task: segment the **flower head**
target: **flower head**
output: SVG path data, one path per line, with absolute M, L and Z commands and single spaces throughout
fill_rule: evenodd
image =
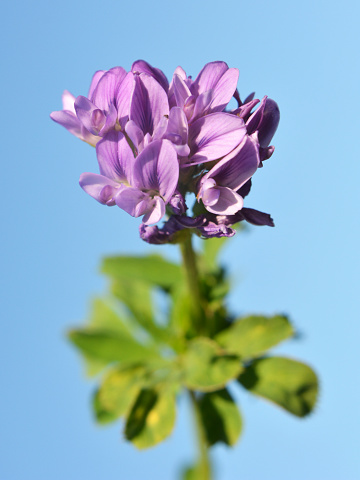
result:
M 176 240 L 178 231 L 189 229 L 206 238 L 235 235 L 232 225 L 242 220 L 258 225 L 274 225 L 270 215 L 242 206 L 250 190 L 252 176 L 273 153 L 274 148 L 270 143 L 279 123 L 279 110 L 277 104 L 266 96 L 260 101 L 251 94 L 243 103 L 237 90 L 238 70 L 227 66 L 226 62 L 213 62 L 206 64 L 194 80 L 179 66 L 175 71 L 170 84 L 163 72 L 142 60 L 134 62 L 129 73 L 119 66 L 106 71 L 99 71 L 94 74 L 87 97 L 81 96 L 76 98 L 65 90 L 63 96 L 63 110 L 51 113 L 51 118 L 81 139 L 95 146 L 100 173 L 83 173 L 80 178 L 80 185 L 88 194 L 104 205 L 119 207 L 134 217 L 142 216 L 141 237 L 149 243 L 164 243 Z M 189 192 L 197 195 L 194 210 L 198 213 L 192 217 L 186 214 L 188 210 L 185 200 Z M 234 110 L 225 110 L 233 95 L 239 106 Z M 165 218 L 163 228 L 154 224 Z

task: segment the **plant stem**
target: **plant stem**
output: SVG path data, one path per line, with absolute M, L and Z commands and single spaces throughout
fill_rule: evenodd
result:
M 200 302 L 201 298 L 199 286 L 199 277 L 197 265 L 196 260 L 196 255 L 193 249 L 192 244 L 192 235 L 188 234 L 180 244 L 181 251 L 184 265 L 186 272 L 187 280 L 190 291 L 195 298 Z
M 189 392 L 193 408 L 195 423 L 197 437 L 198 443 L 199 454 L 198 469 L 198 480 L 212 480 L 211 465 L 209 457 L 208 448 L 206 438 L 198 403 L 194 391 L 189 390 Z
M 189 232 L 180 244 L 183 261 L 189 294 L 192 301 L 194 316 L 196 323 L 194 326 L 197 336 L 206 333 L 205 310 L 204 300 L 200 289 L 199 278 L 199 274 L 197 266 L 197 260 L 195 252 L 192 245 L 192 236 Z
M 193 327 L 197 336 L 206 334 L 206 303 L 201 292 L 199 280 L 199 275 L 196 254 L 192 245 L 192 236 L 190 232 L 183 240 L 180 245 L 188 288 L 190 297 L 192 300 L 194 315 L 194 323 Z M 211 480 L 211 466 L 208 453 L 208 446 L 205 432 L 197 399 L 194 391 L 188 390 L 193 408 L 196 432 L 197 440 L 199 451 L 199 458 L 197 466 L 197 480 Z

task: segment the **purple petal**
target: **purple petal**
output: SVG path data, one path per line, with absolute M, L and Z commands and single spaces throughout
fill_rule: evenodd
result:
M 195 121 L 191 127 L 189 134 L 189 143 L 191 151 L 189 161 L 186 165 L 194 165 L 219 159 L 231 152 L 234 148 L 238 146 L 243 139 L 246 133 L 246 128 L 243 120 L 233 115 L 222 112 L 210 114 Z
M 124 79 L 119 87 L 116 99 L 117 115 L 121 127 L 123 130 L 128 120 L 130 112 L 130 104 L 132 96 L 133 91 L 135 87 L 135 81 L 133 73 L 129 72 Z
M 99 133 L 99 135 L 103 136 L 115 127 L 117 120 L 117 112 L 116 107 L 112 104 L 111 104 L 107 113 L 106 117 L 105 124 L 102 128 Z
M 254 106 L 258 104 L 260 100 L 256 99 L 255 99 L 243 105 L 232 111 L 230 112 L 242 118 L 246 121 L 248 118 L 250 113 Z
M 142 72 L 139 76 L 135 76 L 135 86 L 130 107 L 130 120 L 133 120 L 142 130 L 144 134 L 149 133 L 152 135 L 156 126 L 164 115 L 169 115 L 169 107 L 166 92 L 154 78 Z
M 145 225 L 143 222 L 139 227 L 139 232 L 141 239 L 150 244 L 158 245 L 168 243 L 170 242 L 171 233 L 159 228 L 156 226 Z
M 100 71 L 96 71 L 92 78 L 88 94 L 88 98 L 91 98 L 96 87 L 99 81 L 106 71 L 104 70 L 98 70 Z
M 115 105 L 119 87 L 126 75 L 126 71 L 121 67 L 115 67 L 104 73 L 100 79 L 90 99 L 93 104 L 98 108 L 104 111 L 108 111 L 111 105 Z
M 100 173 L 105 176 L 119 182 L 128 182 L 130 166 L 134 160 L 134 155 L 123 133 L 114 131 L 111 131 L 97 144 L 96 149 L 97 157 L 100 169 Z
M 210 205 L 204 204 L 205 208 L 212 213 L 219 215 L 233 215 L 237 212 L 242 209 L 243 205 L 243 198 L 235 192 L 229 188 L 223 187 L 217 187 L 209 190 L 218 190 L 219 194 L 217 202 Z
M 79 120 L 72 112 L 68 111 L 60 110 L 62 111 L 55 111 L 50 114 L 50 118 L 57 123 L 61 125 L 74 135 L 82 139 L 81 124 Z
M 223 75 L 217 83 L 213 89 L 213 98 L 211 103 L 209 112 L 216 112 L 223 111 L 226 106 L 229 102 L 234 94 L 239 77 L 239 73 L 238 69 L 230 68 Z
M 198 118 L 204 115 L 209 112 L 209 108 L 213 98 L 214 91 L 211 89 L 207 91 L 200 94 L 196 99 L 193 114 L 191 118 L 191 122 L 195 121 Z
M 250 102 L 254 99 L 255 93 L 256 92 L 253 92 L 249 94 L 245 99 L 243 103 L 244 105 Z
M 138 153 L 139 152 L 143 149 L 144 135 L 142 130 L 138 127 L 134 121 L 130 120 L 129 120 L 125 126 L 125 130 Z
M 193 94 L 201 95 L 201 93 L 214 88 L 224 74 L 228 70 L 228 66 L 225 62 L 217 61 L 206 64 L 200 72 L 195 80 L 192 85 L 191 90 Z
M 85 172 L 80 177 L 79 183 L 82 189 L 95 199 L 102 204 L 106 204 L 109 206 L 115 205 L 114 197 L 121 187 L 118 183 L 102 175 L 91 173 Z
M 268 98 L 266 104 L 264 111 L 262 120 L 258 130 L 258 134 L 259 142 L 261 147 L 267 147 L 270 143 L 277 129 L 279 123 L 280 117 L 279 107 L 276 102 Z
M 115 198 L 115 201 L 118 207 L 119 207 L 128 213 L 132 216 L 137 217 L 143 215 L 151 204 L 152 200 L 146 193 L 141 191 L 136 188 L 130 187 L 125 187 L 119 191 Z
M 249 180 L 256 171 L 259 165 L 260 160 L 258 143 L 255 137 L 246 136 L 239 146 L 228 155 L 221 160 L 203 177 L 201 181 L 204 182 L 209 178 L 215 179 L 217 185 L 228 187 L 234 190 L 238 190 L 241 186 Z
M 74 106 L 75 101 L 75 97 L 69 92 L 70 91 L 64 90 L 62 97 L 63 110 L 65 110 L 69 111 L 75 115 L 76 113 Z
M 249 194 L 251 189 L 252 183 L 251 179 L 249 179 L 237 192 L 238 194 L 244 198 Z
M 188 156 L 190 152 L 190 149 L 187 143 L 188 141 L 188 125 L 186 116 L 182 109 L 178 107 L 174 107 L 170 110 L 165 136 L 163 137 L 171 141 L 178 155 L 183 156 Z
M 228 223 L 230 224 L 234 224 L 242 220 L 245 220 L 250 223 L 257 226 L 265 226 L 263 225 L 274 227 L 274 222 L 270 215 L 266 213 L 253 209 L 244 207 L 240 212 L 233 216 L 227 217 Z
M 153 203 L 151 207 L 151 210 L 147 212 L 144 216 L 142 220 L 144 224 L 148 225 L 156 223 L 160 221 L 165 214 L 165 203 L 163 199 L 157 196 L 155 196 L 153 200 Z
M 203 238 L 212 238 L 231 237 L 235 235 L 236 231 L 229 227 L 225 225 L 221 224 L 217 224 L 213 222 L 209 222 L 204 226 L 199 228 L 199 230 Z
M 92 102 L 85 97 L 81 96 L 77 96 L 75 103 L 75 108 L 77 116 L 86 129 L 94 135 L 98 135 L 100 131 L 106 123 L 106 118 L 103 112 L 96 107 Z
M 261 147 L 259 148 L 260 160 L 260 165 L 258 166 L 262 166 L 262 162 L 270 158 L 274 152 L 275 148 L 274 146 L 271 146 L 267 147 Z
M 182 215 L 186 212 L 187 208 L 184 197 L 179 193 L 175 192 L 175 193 L 171 198 L 169 202 L 169 204 L 174 214 L 178 215 Z
M 164 73 L 160 69 L 152 67 L 150 64 L 143 60 L 138 60 L 133 63 L 131 70 L 134 73 L 145 73 L 151 76 L 161 85 L 163 89 L 167 92 L 169 88 L 169 84 L 167 79 Z
M 255 111 L 249 118 L 246 123 L 247 131 L 249 135 L 255 132 L 258 128 L 262 120 L 265 106 L 267 102 L 267 96 L 264 96 L 259 106 Z
M 210 207 L 214 205 L 218 202 L 220 195 L 220 189 L 216 188 L 206 188 L 208 189 L 204 189 L 201 198 L 205 207 Z M 214 184 L 213 187 L 215 186 Z
M 183 109 L 186 99 L 191 96 L 191 93 L 184 80 L 179 75 L 175 74 L 174 73 L 173 82 L 173 89 L 177 106 Z
M 138 156 L 133 164 L 133 174 L 130 184 L 139 189 L 143 189 L 158 192 L 167 203 L 175 191 L 178 182 L 179 174 L 179 166 L 176 153 L 171 143 L 167 139 L 150 143 Z

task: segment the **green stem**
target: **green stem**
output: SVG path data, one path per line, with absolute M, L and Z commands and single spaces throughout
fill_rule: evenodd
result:
M 198 467 L 198 480 L 212 480 L 211 466 L 206 438 L 198 403 L 194 392 L 189 389 L 189 392 L 193 408 L 196 430 L 197 437 L 198 443 L 199 456 Z
M 180 244 L 181 251 L 182 255 L 187 278 L 188 286 L 191 293 L 194 298 L 200 303 L 201 299 L 199 284 L 199 277 L 197 265 L 196 260 L 196 255 L 193 249 L 192 244 L 192 237 L 189 233 Z
M 190 298 L 191 298 L 194 316 L 194 329 L 197 336 L 199 335 L 206 334 L 205 310 L 204 300 L 200 290 L 199 275 L 196 254 L 192 245 L 192 234 L 189 232 L 180 244 L 181 251 L 183 260 L 183 264 Z

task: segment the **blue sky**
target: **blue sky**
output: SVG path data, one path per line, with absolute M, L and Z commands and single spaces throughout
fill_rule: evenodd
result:
M 214 451 L 218 480 L 299 479 L 355 480 L 359 478 L 358 442 L 360 389 L 358 380 L 359 306 L 359 177 L 358 130 L 359 88 L 358 21 L 360 9 L 355 1 L 334 2 L 236 1 L 164 2 L 78 1 L 40 2 L 7 2 L 2 8 L 0 36 L 3 48 L 1 85 L 2 99 L 2 141 L 0 145 L 3 169 L 1 288 L 2 332 L 0 480 L 140 480 L 175 479 L 175 470 L 193 458 L 192 431 L 185 398 L 180 401 L 176 430 L 167 443 L 141 454 L 122 440 L 120 424 L 104 429 L 93 424 L 89 402 L 93 384 L 85 379 L 77 353 L 66 343 L 64 332 L 85 319 L 90 297 L 105 290 L 105 280 L 97 273 L 100 257 L 114 253 L 144 253 L 158 250 L 139 241 L 137 229 L 139 222 L 116 208 L 105 208 L 86 196 L 77 184 L 81 172 L 96 170 L 95 152 L 49 119 L 50 112 L 61 108 L 61 93 L 66 88 L 75 95 L 86 94 L 93 71 L 119 65 L 129 69 L 133 61 L 141 57 L 171 76 L 178 64 L 195 76 L 207 61 L 223 60 L 240 70 L 239 89 L 243 97 L 254 90 L 259 98 L 266 94 L 278 102 L 281 112 L 280 127 L 274 139 L 276 153 L 257 174 L 246 206 L 272 213 L 276 228 L 252 228 L 233 239 L 225 249 L 221 260 L 228 265 L 235 283 L 229 306 L 239 313 L 262 313 L 288 312 L 304 338 L 286 343 L 276 351 L 313 364 L 321 379 L 321 393 L 316 413 L 301 422 L 262 401 L 236 391 L 245 419 L 245 429 L 239 445 L 231 450 L 220 447 Z M 171 258 L 179 258 L 175 247 L 162 249 Z

